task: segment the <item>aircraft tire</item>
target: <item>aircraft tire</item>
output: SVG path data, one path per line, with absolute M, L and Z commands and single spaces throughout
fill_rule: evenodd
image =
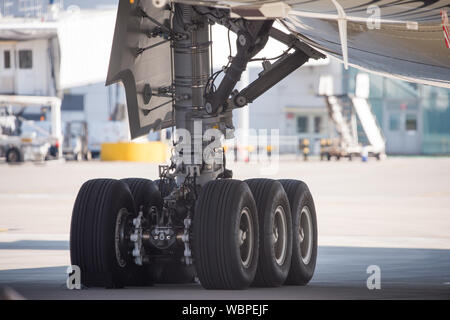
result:
M 257 271 L 253 285 L 265 287 L 277 287 L 283 285 L 288 275 L 291 263 L 292 247 L 292 227 L 290 206 L 289 201 L 283 187 L 278 181 L 269 179 L 251 179 L 245 181 L 251 190 L 257 206 L 259 225 L 259 255 Z
M 180 262 L 180 264 L 174 261 L 172 262 L 165 263 L 162 267 L 161 273 L 158 276 L 155 281 L 156 283 L 165 284 L 178 284 L 195 283 L 195 269 L 193 265 L 188 266 Z
M 86 286 L 101 286 L 109 288 L 120 288 L 126 285 L 130 280 L 136 267 L 118 244 L 116 239 L 118 234 L 118 225 L 123 225 L 135 216 L 135 207 L 129 187 L 121 181 L 110 179 L 95 179 L 85 182 L 79 192 L 75 202 L 72 215 L 70 235 L 70 244 L 71 264 L 79 267 L 81 272 L 81 283 Z
M 137 214 L 138 214 L 142 207 L 144 215 L 148 214 L 152 206 L 161 207 L 162 205 L 162 200 L 161 195 L 156 185 L 156 183 L 151 180 L 142 178 L 127 178 L 120 180 L 128 185 L 132 194 Z M 131 285 L 142 286 L 149 286 L 157 281 L 156 274 L 153 267 L 144 266 L 137 272 L 135 272 Z
M 294 285 L 305 285 L 310 281 L 314 274 L 317 256 L 317 224 L 316 213 L 313 199 L 308 187 L 304 182 L 297 180 L 279 180 L 286 192 L 289 200 L 292 215 L 293 237 L 292 259 L 289 274 L 285 284 Z
M 193 226 L 192 238 L 193 244 L 193 257 L 197 275 L 203 287 L 207 289 L 243 289 L 248 287 L 253 281 L 257 270 L 259 245 L 257 208 L 251 192 L 247 184 L 240 180 L 212 180 L 203 186 L 196 204 Z
M 160 206 L 162 202 L 161 195 L 155 183 L 151 180 L 140 178 L 128 178 L 120 180 L 129 186 L 131 193 L 133 197 L 137 213 L 142 206 L 144 214 L 147 214 L 152 206 Z

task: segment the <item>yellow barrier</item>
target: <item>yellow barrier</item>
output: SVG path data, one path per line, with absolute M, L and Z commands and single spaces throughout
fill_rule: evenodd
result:
M 162 142 L 148 142 L 144 143 L 122 142 L 116 143 L 103 143 L 101 147 L 101 161 L 118 161 L 141 162 L 146 162 L 165 163 L 168 157 L 168 146 Z

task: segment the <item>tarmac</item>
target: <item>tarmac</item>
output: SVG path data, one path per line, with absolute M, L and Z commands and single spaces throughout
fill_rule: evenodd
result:
M 269 165 L 262 163 L 228 163 L 237 180 L 257 177 L 301 179 L 308 184 L 315 200 L 319 230 L 319 248 L 316 272 L 310 284 L 304 287 L 286 286 L 275 288 L 252 288 L 240 291 L 205 291 L 199 284 L 181 285 L 160 285 L 116 290 L 97 288 L 70 291 L 66 287 L 66 268 L 70 265 L 69 250 L 69 234 L 72 206 L 79 188 L 87 179 L 139 177 L 155 179 L 159 168 L 156 164 L 111 162 L 76 162 L 14 165 L 0 164 L 0 287 L 9 287 L 27 299 L 253 299 L 257 300 L 274 299 L 450 299 L 450 158 L 414 157 L 391 157 L 383 161 L 370 160 L 367 164 L 359 160 L 323 161 L 312 159 L 308 163 L 294 157 L 284 158 Z M 366 271 L 370 265 L 380 268 L 380 289 L 368 289 L 367 282 L 370 274 Z

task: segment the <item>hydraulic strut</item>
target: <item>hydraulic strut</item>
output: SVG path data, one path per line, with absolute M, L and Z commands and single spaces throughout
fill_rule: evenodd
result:
M 236 44 L 237 48 L 237 53 L 226 72 L 224 77 L 216 91 L 207 95 L 205 109 L 210 114 L 215 114 L 223 110 L 230 95 L 246 69 L 249 61 L 264 48 L 268 40 L 271 27 L 272 29 L 273 20 L 266 21 L 257 21 L 247 22 L 246 27 L 238 32 Z

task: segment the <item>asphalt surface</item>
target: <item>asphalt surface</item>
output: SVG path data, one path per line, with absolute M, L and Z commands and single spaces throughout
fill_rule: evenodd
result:
M 283 159 L 273 175 L 260 171 L 260 166 L 249 164 L 231 165 L 236 178 L 245 179 L 252 177 L 295 178 L 306 181 L 315 197 L 319 227 L 319 248 L 316 272 L 310 284 L 306 287 L 288 286 L 277 288 L 252 288 L 241 291 L 205 291 L 199 284 L 183 285 L 160 285 L 113 290 L 98 288 L 88 288 L 81 290 L 68 290 L 65 284 L 67 267 L 70 263 L 68 235 L 72 205 L 81 184 L 88 179 L 98 177 L 120 178 L 137 176 L 155 178 L 158 166 L 145 164 L 113 163 L 57 163 L 40 166 L 29 164 L 18 166 L 0 165 L 0 287 L 10 287 L 27 299 L 254 299 L 258 300 L 271 299 L 450 299 L 450 158 L 392 158 L 382 162 L 325 162 L 311 161 L 307 163 Z M 381 289 L 372 291 L 367 288 L 367 267 L 377 265 L 381 272 Z
M 403 249 L 338 247 L 320 247 L 316 272 L 314 278 L 308 286 L 285 286 L 278 288 L 252 288 L 240 291 L 204 290 L 199 284 L 185 285 L 157 285 L 150 287 L 133 287 L 122 289 L 87 288 L 80 290 L 68 290 L 65 284 L 67 267 L 63 266 L 42 268 L 16 269 L 0 271 L 0 285 L 11 287 L 24 297 L 30 299 L 221 299 L 227 300 L 242 299 L 257 300 L 276 299 L 450 299 L 450 250 Z M 366 283 L 368 277 L 367 266 L 377 264 L 381 270 L 381 289 L 368 290 Z M 50 244 L 59 249 L 67 248 L 68 243 L 58 243 Z M 23 250 L 32 250 L 33 244 L 26 244 Z M 11 247 L 20 247 L 25 244 L 12 244 Z

